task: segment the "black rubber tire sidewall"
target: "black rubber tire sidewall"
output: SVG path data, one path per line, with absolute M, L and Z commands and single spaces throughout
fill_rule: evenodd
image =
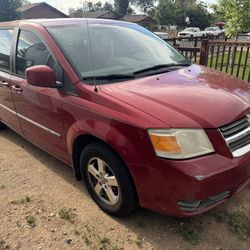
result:
M 6 128 L 6 125 L 4 123 L 0 122 L 0 129 L 2 129 Z
M 80 159 L 80 163 L 81 173 L 84 180 L 86 186 L 91 196 L 100 208 L 105 211 L 105 212 L 114 216 L 121 217 L 125 216 L 131 213 L 137 206 L 137 198 L 133 182 L 127 168 L 119 157 L 109 147 L 102 143 L 96 142 L 90 144 L 82 151 Z M 97 157 L 105 161 L 109 166 L 112 170 L 117 179 L 120 190 L 120 194 L 119 200 L 117 204 L 113 206 L 106 204 L 100 199 L 93 189 L 89 181 L 87 170 L 87 165 L 90 159 Z

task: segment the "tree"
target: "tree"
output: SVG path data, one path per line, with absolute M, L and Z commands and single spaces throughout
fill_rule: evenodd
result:
M 119 14 L 124 15 L 131 11 L 131 5 L 134 6 L 138 7 L 141 10 L 146 13 L 147 12 L 152 8 L 154 7 L 154 3 L 158 1 L 156 0 L 114 0 L 115 4 L 115 9 Z
M 219 3 L 219 9 L 224 15 L 226 22 L 226 27 L 225 25 L 226 33 L 227 35 L 231 36 L 237 34 L 237 33 L 242 31 L 246 31 L 250 29 L 250 20 L 249 16 L 250 10 L 250 1 L 248 0 L 220 0 Z
M 177 6 L 175 4 L 173 0 L 163 0 L 165 1 L 160 1 L 159 5 L 153 10 L 149 12 L 150 16 L 151 16 L 157 20 L 162 25 L 173 25 L 177 23 L 177 19 L 175 14 L 177 10 Z
M 24 5 L 30 4 L 30 1 L 26 0 L 21 0 L 21 4 Z
M 146 13 L 152 9 L 153 8 L 155 8 L 155 3 L 159 1 L 156 0 L 132 0 L 130 1 L 131 5 L 133 5 L 137 7 L 142 11 L 145 13 Z
M 75 18 L 73 17 L 77 17 L 78 18 L 83 16 L 83 9 L 81 8 L 75 8 L 77 9 L 73 8 L 69 8 L 68 12 L 70 17 Z
M 212 14 L 211 15 L 214 23 L 215 22 L 224 22 L 226 21 L 224 13 L 220 8 L 218 4 L 212 4 L 209 6 L 212 10 Z
M 210 25 L 211 19 L 211 14 L 208 12 L 207 7 L 206 5 L 201 2 L 202 3 L 191 5 L 191 6 L 187 8 L 186 14 L 190 19 L 190 25 L 195 27 L 199 27 L 202 29 L 203 29 Z
M 22 2 L 19 0 L 1 0 L 0 3 L 0 21 L 7 21 L 14 20 L 20 18 L 21 15 L 20 14 L 17 10 L 18 8 L 22 6 Z
M 113 9 L 113 5 L 107 2 L 105 2 L 102 6 L 102 2 L 100 1 L 94 4 L 93 3 L 89 1 L 85 1 L 83 5 L 83 8 L 69 8 L 68 12 L 70 17 L 82 17 L 83 13 L 88 12 L 101 11 L 105 10 L 106 11 L 112 10 Z
M 103 9 L 107 11 L 109 10 L 113 10 L 113 5 L 107 2 L 105 2 L 103 6 Z
M 124 15 L 128 12 L 127 11 L 129 4 L 129 0 L 116 0 L 114 1 L 115 5 L 114 4 L 115 8 L 115 11 L 120 14 L 123 15 Z
M 197 3 L 194 2 L 193 4 L 189 5 L 184 4 L 183 1 L 173 0 L 160 0 L 158 5 L 155 9 L 154 11 L 150 11 L 149 14 L 152 15 L 156 15 L 152 17 L 157 19 L 160 24 L 165 25 L 170 25 L 187 26 L 187 23 L 185 21 L 185 17 L 189 17 L 190 21 L 190 25 L 202 28 L 204 28 L 208 26 L 211 20 L 211 16 L 207 10 L 207 6 L 202 3 L 195 4 Z

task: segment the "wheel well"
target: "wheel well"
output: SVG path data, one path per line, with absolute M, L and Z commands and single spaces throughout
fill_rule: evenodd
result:
M 79 135 L 81 136 L 77 137 L 73 145 L 72 155 L 73 163 L 74 170 L 76 179 L 80 181 L 82 178 L 80 170 L 80 156 L 82 151 L 89 143 L 97 141 L 103 142 L 100 139 L 91 135 Z
M 133 179 L 131 173 L 122 157 L 121 157 L 119 153 L 115 150 L 108 144 L 104 141 L 96 137 L 91 135 L 85 134 L 86 135 L 81 135 L 78 137 L 76 139 L 73 145 L 72 155 L 73 163 L 74 170 L 75 174 L 77 180 L 82 180 L 82 178 L 80 168 L 80 158 L 82 150 L 89 144 L 93 142 L 99 142 L 106 145 L 107 146 L 117 155 L 127 168 L 128 171 L 133 181 Z
M 133 184 L 133 186 L 137 196 L 138 198 L 138 195 L 135 183 L 130 171 L 125 162 L 122 158 L 119 153 L 118 153 L 108 144 L 104 141 L 94 136 L 90 135 L 79 135 L 81 136 L 77 137 L 73 145 L 72 157 L 73 159 L 73 164 L 75 176 L 78 181 L 81 181 L 82 179 L 80 167 L 80 156 L 83 149 L 89 144 L 93 142 L 99 142 L 106 145 L 107 146 L 119 157 L 124 164 L 127 169 L 128 173 L 129 174 Z

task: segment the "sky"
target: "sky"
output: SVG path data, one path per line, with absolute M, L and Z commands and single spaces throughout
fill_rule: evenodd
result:
M 41 2 L 46 2 L 51 5 L 62 11 L 67 14 L 69 8 L 76 8 L 81 7 L 83 3 L 86 0 L 28 0 L 32 3 Z M 95 3 L 99 1 L 103 2 L 103 3 L 107 1 L 108 2 L 113 2 L 113 0 L 87 0 L 89 1 L 93 1 L 91 2 Z M 203 0 L 203 2 L 205 2 L 209 4 L 218 2 L 218 0 Z

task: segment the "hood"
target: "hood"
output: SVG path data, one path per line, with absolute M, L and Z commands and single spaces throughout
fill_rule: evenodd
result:
M 249 113 L 250 109 L 249 105 L 250 97 L 250 86 L 242 81 L 231 76 L 202 66 L 192 65 L 192 66 L 171 72 L 114 84 L 100 85 L 101 91 L 130 105 L 160 120 L 170 127 L 181 128 L 217 128 L 240 118 Z

